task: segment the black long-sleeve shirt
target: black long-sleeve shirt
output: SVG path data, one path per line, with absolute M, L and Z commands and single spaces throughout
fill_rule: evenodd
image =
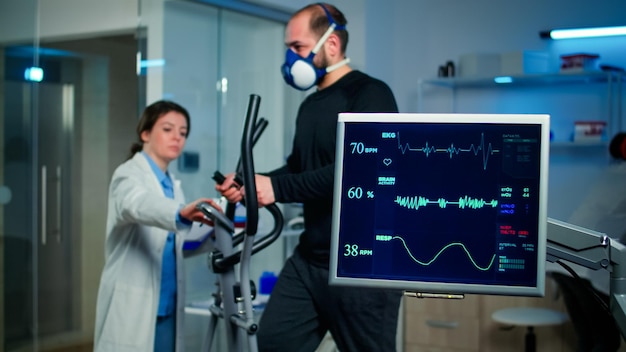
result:
M 391 89 L 383 82 L 358 71 L 353 70 L 329 87 L 311 94 L 301 104 L 298 112 L 292 150 L 287 160 L 286 165 L 269 173 L 277 203 L 303 203 L 304 231 L 301 235 L 297 249 L 308 260 L 315 265 L 328 267 L 332 218 L 332 210 L 337 121 L 339 112 L 399 112 Z

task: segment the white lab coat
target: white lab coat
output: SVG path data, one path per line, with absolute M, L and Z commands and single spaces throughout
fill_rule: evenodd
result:
M 137 153 L 132 158 L 121 165 L 115 170 L 110 184 L 105 247 L 106 262 L 102 273 L 98 296 L 96 314 L 94 352 L 154 351 L 154 338 L 161 279 L 161 269 L 164 245 L 169 232 L 176 232 L 177 294 L 176 319 L 176 351 L 184 351 L 184 333 L 183 328 L 184 306 L 184 274 L 182 248 L 183 240 L 187 230 L 176 229 L 176 215 L 184 200 L 180 182 L 174 179 L 174 199 L 165 197 L 161 186 L 144 155 Z

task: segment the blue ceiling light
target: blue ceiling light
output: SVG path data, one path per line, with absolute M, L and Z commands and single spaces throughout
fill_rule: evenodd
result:
M 38 67 L 30 67 L 25 70 L 24 74 L 24 78 L 28 81 L 36 82 L 40 82 L 42 81 L 44 76 L 44 72 L 42 68 Z
M 161 67 L 165 66 L 165 60 L 163 59 L 153 59 L 149 60 L 141 60 L 140 62 L 140 66 L 141 68 L 156 67 Z
M 615 36 L 626 35 L 626 26 L 613 26 L 611 27 L 578 28 L 568 29 L 557 29 L 540 32 L 540 37 L 546 39 L 552 39 L 556 40 L 598 37 Z
M 143 71 L 144 75 L 146 73 L 145 69 L 149 68 L 158 67 L 164 67 L 166 63 L 164 59 L 142 59 L 142 54 L 138 51 L 136 54 L 136 71 L 137 75 L 141 75 Z
M 512 83 L 513 82 L 513 78 L 509 76 L 499 76 L 494 78 L 494 82 L 500 84 Z

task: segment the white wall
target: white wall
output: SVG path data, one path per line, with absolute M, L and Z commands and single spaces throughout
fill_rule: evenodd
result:
M 552 53 L 558 65 L 558 54 L 585 51 L 601 51 L 602 59 L 626 67 L 626 36 L 615 40 L 616 45 L 599 45 L 591 41 L 563 42 L 557 43 L 540 39 L 539 32 L 546 29 L 614 25 L 625 25 L 626 2 L 619 0 L 605 0 L 600 7 L 581 0 L 568 1 L 564 0 L 544 1 L 540 0 L 514 1 L 482 0 L 467 1 L 449 0 L 414 0 L 410 1 L 394 0 L 383 2 L 376 0 L 340 0 L 332 2 L 347 16 L 350 41 L 348 52 L 354 67 L 386 81 L 394 91 L 401 112 L 417 112 L 417 79 L 436 77 L 437 67 L 450 59 L 457 64 L 461 55 L 475 53 L 500 53 L 527 50 L 544 50 Z M 256 3 L 288 10 L 295 10 L 309 3 L 309 1 L 273 0 L 249 0 Z
M 93 0 L 25 0 L 23 1 L 0 1 L 0 42 L 9 43 L 25 41 L 32 42 L 34 34 L 38 32 L 44 40 L 52 38 L 70 38 L 79 36 L 84 37 L 89 34 L 117 33 L 122 32 L 127 33 L 137 28 L 138 22 L 138 0 L 109 0 L 105 1 Z M 40 21 L 38 28 L 34 22 L 33 9 L 37 8 L 39 3 Z
M 372 50 L 367 53 L 374 57 L 377 55 L 387 57 L 387 61 L 393 69 L 392 76 L 387 77 L 398 98 L 400 109 L 408 112 L 416 111 L 417 79 L 435 77 L 439 65 L 448 60 L 457 61 L 460 55 L 472 53 L 497 53 L 526 50 L 552 50 L 553 42 L 539 39 L 539 31 L 552 28 L 583 27 L 624 24 L 624 13 L 626 13 L 626 2 L 618 0 L 603 1 L 602 6 L 592 6 L 586 1 L 543 1 L 539 0 L 521 1 L 504 1 L 490 0 L 468 1 L 443 0 L 437 1 L 417 0 L 408 2 L 393 1 L 389 6 L 393 8 L 393 27 L 386 31 L 388 39 L 393 41 L 390 55 Z M 622 37 L 622 65 L 626 67 L 626 56 L 624 50 L 626 37 Z M 376 26 L 374 11 L 368 11 L 368 22 Z M 582 46 L 568 49 L 585 52 L 587 48 Z M 368 42 L 368 46 L 379 44 Z M 368 69 L 376 69 L 368 65 Z

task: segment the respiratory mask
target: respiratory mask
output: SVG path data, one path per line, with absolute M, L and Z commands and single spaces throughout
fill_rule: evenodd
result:
M 350 62 L 349 57 L 333 65 L 323 68 L 318 68 L 314 66 L 313 59 L 324 43 L 334 30 L 341 30 L 345 29 L 345 25 L 339 26 L 333 19 L 329 12 L 324 5 L 320 4 L 327 16 L 330 25 L 328 29 L 315 45 L 311 52 L 306 58 L 302 57 L 289 48 L 287 49 L 285 61 L 281 68 L 285 82 L 296 89 L 304 91 L 309 89 L 318 83 L 321 78 L 326 74 Z

